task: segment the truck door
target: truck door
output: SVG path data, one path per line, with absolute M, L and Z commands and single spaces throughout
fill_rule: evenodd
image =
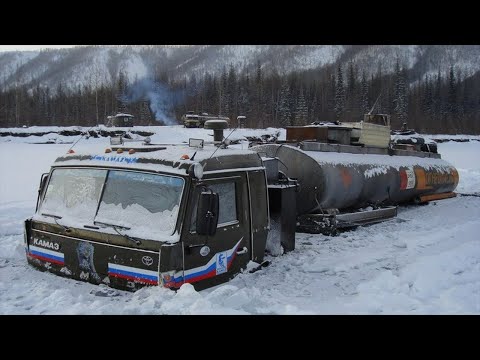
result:
M 203 182 L 203 186 L 196 186 L 191 193 L 186 219 L 191 221 L 186 221 L 183 232 L 184 244 L 184 270 L 182 275 L 178 273 L 174 276 L 175 282 L 178 287 L 185 282 L 192 283 L 198 291 L 227 281 L 247 265 L 251 257 L 250 220 L 246 173 L 235 176 L 230 176 L 207 179 Z M 206 188 L 219 195 L 218 224 L 214 235 L 197 235 L 196 230 L 196 221 L 199 193 Z

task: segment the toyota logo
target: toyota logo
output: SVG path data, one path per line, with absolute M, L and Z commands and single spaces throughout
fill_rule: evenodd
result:
M 142 259 L 142 263 L 146 265 L 147 266 L 151 266 L 153 263 L 153 258 L 149 256 L 143 256 Z

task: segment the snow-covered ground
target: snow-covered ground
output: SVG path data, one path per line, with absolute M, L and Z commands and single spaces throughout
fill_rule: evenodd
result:
M 452 314 L 480 314 L 480 241 L 477 236 L 480 231 L 480 197 L 461 196 L 420 206 L 400 207 L 397 219 L 344 233 L 337 237 L 306 234 L 296 234 L 296 250 L 283 256 L 271 258 L 270 266 L 254 273 L 242 273 L 228 283 L 198 293 L 187 283 L 177 292 L 157 287 L 145 288 L 134 293 L 126 292 L 75 281 L 37 270 L 27 265 L 23 244 L 23 220 L 34 213 L 40 173 L 47 172 L 54 159 L 68 150 L 71 144 L 31 144 L 31 138 L 3 137 L 0 143 L 0 314 Z M 456 166 L 460 174 L 459 193 L 480 193 L 480 141 L 442 143 L 437 146 L 443 158 Z M 191 137 L 211 139 L 204 129 L 185 129 L 179 126 L 163 127 L 152 138 L 152 142 L 182 142 Z M 78 142 L 75 149 L 102 150 L 109 145 L 108 138 L 90 139 Z M 274 133 L 277 129 L 259 130 L 238 129 L 230 138 Z M 72 142 L 79 137 L 66 137 L 56 142 Z M 49 140 L 50 134 L 34 140 Z

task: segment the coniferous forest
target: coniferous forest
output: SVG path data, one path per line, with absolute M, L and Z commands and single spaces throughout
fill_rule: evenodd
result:
M 359 121 L 366 112 L 391 114 L 392 129 L 400 128 L 405 121 L 409 127 L 423 133 L 466 134 L 480 134 L 480 72 L 466 78 L 453 64 L 448 68 L 439 68 L 437 73 L 412 82 L 404 65 L 397 60 L 394 73 L 383 74 L 380 70 L 370 76 L 353 61 L 341 65 L 331 64 L 316 70 L 299 70 L 288 73 L 280 73 L 275 68 L 266 70 L 258 63 L 254 71 L 236 68 L 232 65 L 226 65 L 220 73 L 206 73 L 201 76 L 185 77 L 181 80 L 169 78 L 168 72 L 157 72 L 149 79 L 130 79 L 121 71 L 117 74 L 115 82 L 98 86 L 92 84 L 73 87 L 61 82 L 53 89 L 39 83 L 35 86 L 18 85 L 0 88 L 0 127 L 43 126 L 92 126 L 105 123 L 106 117 L 122 111 L 135 115 L 135 125 L 181 124 L 180 118 L 186 111 L 203 112 L 211 114 L 228 116 L 234 125 L 237 115 L 247 116 L 247 127 L 259 128 L 309 124 L 316 121 Z

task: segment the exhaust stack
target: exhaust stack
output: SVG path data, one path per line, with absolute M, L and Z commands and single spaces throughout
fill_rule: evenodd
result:
M 214 141 L 217 142 L 222 142 L 223 140 L 223 130 L 227 128 L 229 123 L 225 120 L 207 120 L 204 125 L 204 128 L 213 130 L 214 136 Z

